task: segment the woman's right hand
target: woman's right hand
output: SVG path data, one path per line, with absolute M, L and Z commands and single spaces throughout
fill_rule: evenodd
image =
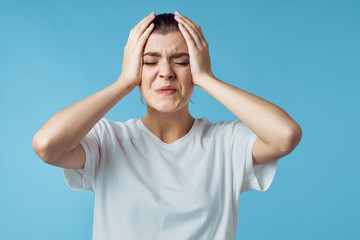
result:
M 124 56 L 122 66 L 122 72 L 119 78 L 119 81 L 125 81 L 132 86 L 138 86 L 141 82 L 142 71 L 143 59 L 143 52 L 145 44 L 152 31 L 154 27 L 154 24 L 150 24 L 155 17 L 155 13 L 153 12 L 147 16 L 138 23 L 130 32 L 128 40 L 126 45 L 124 49 Z

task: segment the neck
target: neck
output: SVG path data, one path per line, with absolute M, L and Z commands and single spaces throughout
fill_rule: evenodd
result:
M 182 109 L 176 112 L 168 113 L 160 112 L 154 109 L 147 107 L 147 111 L 142 121 L 145 126 L 153 133 L 161 139 L 164 143 L 172 143 L 186 135 L 190 130 L 194 123 L 194 119 L 189 112 L 187 107 L 182 108 Z

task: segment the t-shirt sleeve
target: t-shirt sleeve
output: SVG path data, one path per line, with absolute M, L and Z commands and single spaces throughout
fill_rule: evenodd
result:
M 231 134 L 230 143 L 232 146 L 234 170 L 235 181 L 239 189 L 240 194 L 246 191 L 252 190 L 264 192 L 269 188 L 274 178 L 278 163 L 278 159 L 273 161 L 266 164 L 257 165 L 253 166 L 252 152 L 253 146 L 255 141 L 257 137 L 255 133 L 242 122 L 238 120 L 231 122 Z
M 68 186 L 73 190 L 79 191 L 84 190 L 89 190 L 95 193 L 95 186 L 97 171 L 99 165 L 100 157 L 100 149 L 101 139 L 104 133 L 105 129 L 104 118 L 102 118 L 89 132 L 80 142 L 85 151 L 86 159 L 84 169 L 71 169 L 63 168 L 64 177 Z

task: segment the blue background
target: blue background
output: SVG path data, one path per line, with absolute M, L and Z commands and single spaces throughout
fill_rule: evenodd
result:
M 123 50 L 130 30 L 145 16 L 154 11 L 158 14 L 177 10 L 192 19 L 201 26 L 209 44 L 213 73 L 218 78 L 280 106 L 303 128 L 303 138 L 297 148 L 289 155 L 280 160 L 274 182 L 267 192 L 246 192 L 241 196 L 237 239 L 353 239 L 360 235 L 359 226 L 360 201 L 359 196 L 359 147 L 360 33 L 360 1 L 319 1 L 313 0 L 291 1 L 287 0 L 219 1 L 127 1 L 1 1 L 0 6 L 0 148 L 0 239 L 91 239 L 94 197 L 91 191 L 74 192 L 66 185 L 61 168 L 46 164 L 36 155 L 32 147 L 32 137 L 49 118 L 57 112 L 113 83 L 121 73 Z M 192 98 L 194 104 L 190 104 L 190 110 L 194 117 L 208 117 L 212 122 L 237 118 L 209 95 L 196 88 Z M 135 89 L 115 106 L 105 117 L 112 120 L 125 121 L 130 118 L 141 118 L 145 112 L 145 106 L 141 103 L 139 91 Z

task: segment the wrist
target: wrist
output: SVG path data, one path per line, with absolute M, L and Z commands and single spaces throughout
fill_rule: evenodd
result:
M 194 84 L 199 87 L 203 90 L 206 90 L 206 86 L 210 84 L 215 81 L 219 81 L 218 80 L 214 75 L 204 75 L 197 77 L 195 82 L 194 80 Z
M 121 91 L 126 91 L 128 93 L 132 91 L 138 84 L 137 84 L 132 81 L 130 81 L 125 78 L 121 76 L 113 83 L 114 87 L 118 88 Z
M 126 78 L 122 76 L 121 76 L 115 81 L 115 85 L 116 85 L 124 89 L 129 89 L 130 91 L 134 89 L 135 87 L 139 85 L 139 84 L 136 83 L 136 82 L 129 80 Z

